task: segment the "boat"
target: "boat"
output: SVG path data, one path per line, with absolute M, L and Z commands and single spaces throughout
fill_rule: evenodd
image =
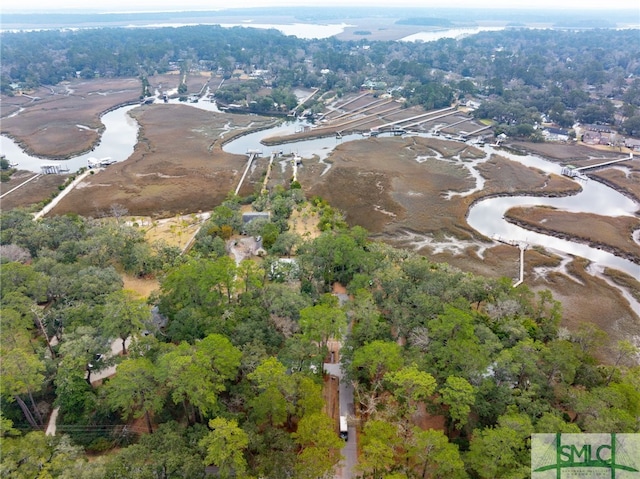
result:
M 88 162 L 88 167 L 91 168 L 105 167 L 110 165 L 117 162 L 115 161 L 117 160 L 112 160 L 111 157 L 106 157 L 101 159 L 97 159 L 92 157 L 87 160 Z
M 116 163 L 116 160 L 113 160 L 109 157 L 108 157 L 101 160 L 100 161 L 100 166 L 105 167 L 110 165 Z

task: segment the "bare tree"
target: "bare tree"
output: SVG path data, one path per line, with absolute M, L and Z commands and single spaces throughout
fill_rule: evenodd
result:
M 28 250 L 19 246 L 15 244 L 10 244 L 6 245 L 0 245 L 0 259 L 9 261 L 10 262 L 14 262 L 27 263 L 31 260 L 31 256 Z
M 127 208 L 122 205 L 118 204 L 111 204 L 109 212 L 111 217 L 115 218 L 118 224 L 120 224 L 121 220 L 124 216 L 127 216 L 129 212 Z

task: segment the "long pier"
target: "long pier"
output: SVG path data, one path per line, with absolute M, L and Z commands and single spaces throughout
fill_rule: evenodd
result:
M 268 165 L 266 174 L 263 182 L 262 191 L 261 191 L 263 194 L 267 192 L 267 184 L 269 180 L 271 172 L 274 159 L 277 153 L 273 152 L 272 152 L 270 156 L 269 164 Z
M 465 138 L 474 135 L 490 128 L 492 128 L 493 125 L 487 125 L 489 126 L 484 126 L 471 132 L 467 133 L 461 133 L 460 136 Z
M 408 122 L 419 119 L 422 120 L 404 126 L 404 128 L 421 124 L 422 123 L 433 120 L 448 116 L 458 110 L 454 107 L 449 107 L 439 110 L 433 111 L 408 118 L 394 121 L 379 126 L 371 129 L 372 132 L 376 130 L 388 127 L 395 126 L 399 125 L 403 123 Z M 440 115 L 439 114 L 444 112 L 447 112 Z M 432 117 L 430 115 L 437 115 Z
M 301 107 L 307 102 L 314 96 L 318 93 L 319 89 L 320 88 L 315 88 L 308 96 L 298 102 L 298 104 L 289 112 L 289 116 L 295 116 L 297 110 Z
M 466 119 L 463 119 L 447 125 L 441 128 L 439 131 L 442 131 L 448 128 L 450 128 L 469 121 L 471 120 L 468 118 L 464 118 Z
M 248 172 L 251 165 L 254 159 L 261 154 L 261 152 L 254 150 L 250 150 L 248 153 L 249 157 L 245 170 L 243 174 L 235 191 L 235 194 L 238 195 L 240 189 Z
M 1 195 L 0 196 L 1 199 L 10 193 L 18 189 L 33 180 L 43 175 L 41 174 L 36 174 L 36 175 L 30 178 L 6 192 Z
M 492 238 L 494 240 L 505 244 L 513 246 L 518 247 L 520 251 L 519 274 L 519 279 L 511 286 L 515 288 L 524 282 L 524 251 L 528 248 L 528 244 L 524 242 L 521 242 L 504 238 L 498 235 L 493 235 Z
M 607 161 L 592 165 L 587 165 L 582 167 L 564 166 L 561 171 L 561 174 L 569 177 L 574 178 L 576 177 L 585 180 L 589 178 L 582 174 L 585 171 L 595 169 L 622 162 L 633 160 L 633 153 L 630 153 L 629 157 L 621 158 Z
M 343 122 L 336 125 L 339 126 L 363 119 L 360 115 L 363 115 L 371 110 L 393 102 L 393 100 L 387 99 L 383 99 L 379 100 L 376 100 L 355 110 L 343 113 L 339 115 L 328 119 L 331 125 L 335 126 L 333 122 L 339 120 Z M 397 104 L 393 106 L 393 107 L 378 113 L 380 114 L 386 112 L 400 109 L 401 105 Z
M 585 171 L 590 169 L 594 169 L 612 164 L 613 164 L 625 161 L 633 160 L 633 153 L 630 153 L 630 156 L 625 158 L 612 160 L 600 163 L 593 165 L 589 165 L 581 167 L 575 168 L 575 170 L 580 171 Z
M 69 193 L 81 182 L 89 175 L 94 171 L 90 170 L 86 170 L 81 174 L 76 177 L 71 183 L 54 198 L 53 198 L 51 202 L 44 206 L 42 210 L 34 214 L 34 220 L 40 219 L 45 215 L 49 213 L 61 200 Z
M 336 106 L 336 110 L 337 110 L 341 109 L 350 104 L 370 94 L 368 93 L 370 92 L 364 92 L 363 94 L 359 95 L 354 98 L 349 100 L 342 104 Z

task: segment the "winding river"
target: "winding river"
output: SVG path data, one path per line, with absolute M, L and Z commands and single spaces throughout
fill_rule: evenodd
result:
M 92 151 L 64 161 L 53 161 L 28 155 L 24 150 L 10 138 L 4 135 L 0 136 L 0 154 L 5 155 L 9 161 L 18 163 L 18 169 L 40 172 L 43 165 L 58 164 L 68 167 L 72 173 L 83 167 L 87 167 L 89 158 L 103 159 L 108 157 L 115 161 L 125 160 L 132 154 L 137 140 L 139 126 L 136 120 L 127 113 L 138 105 L 130 105 L 118 108 L 103 115 L 101 121 L 105 127 L 99 143 Z M 81 129 L 87 127 L 77 126 Z
M 520 206 L 549 206 L 562 210 L 577 213 L 591 213 L 608 217 L 625 216 L 634 216 L 640 206 L 634 201 L 613 189 L 596 181 L 583 181 L 581 192 L 571 196 L 555 198 L 524 196 L 515 196 L 488 198 L 478 202 L 470 208 L 467 219 L 470 226 L 486 236 L 492 237 L 496 235 L 509 240 L 542 246 L 552 251 L 583 257 L 599 265 L 610 267 L 624 271 L 634 277 L 640 278 L 640 265 L 602 250 L 585 245 L 538 233 L 517 226 L 505 220 L 503 216 L 508 209 Z M 561 166 L 532 155 L 522 156 L 511 154 L 502 150 L 496 151 L 492 146 L 485 146 L 487 153 L 495 153 L 528 166 L 537 168 L 546 172 L 560 174 Z
M 632 216 L 640 209 L 640 205 L 609 187 L 595 181 L 582 182 L 583 191 L 573 196 L 557 198 L 515 196 L 484 199 L 473 205 L 468 214 L 468 223 L 477 231 L 488 237 L 498 236 L 510 240 L 544 247 L 559 253 L 583 257 L 594 263 L 596 268 L 609 267 L 623 271 L 634 277 L 640 277 L 640 266 L 630 261 L 599 249 L 523 229 L 504 220 L 503 215 L 510 208 L 516 206 L 549 205 L 562 210 L 610 216 Z M 138 131 L 138 123 L 127 114 L 134 106 L 120 107 L 104 115 L 102 119 L 105 129 L 100 142 L 93 151 L 62 162 L 72 171 L 85 167 L 89 158 L 110 158 L 116 161 L 125 160 L 132 154 Z M 361 139 L 361 135 L 349 135 L 340 140 L 331 137 L 290 143 L 273 148 L 289 153 L 295 153 L 305 158 L 317 156 L 322 163 L 334 148 L 342 142 Z M 260 144 L 261 139 L 295 131 L 303 125 L 293 121 L 273 128 L 243 136 L 226 144 L 225 151 L 244 155 L 248 149 L 268 149 Z M 49 164 L 53 162 L 27 155 L 11 138 L 0 136 L 1 152 L 12 162 L 17 162 L 19 168 L 39 172 L 43 164 Z M 484 149 L 488 159 L 492 152 L 523 164 L 546 172 L 559 174 L 561 166 L 533 155 L 519 156 L 485 145 Z M 216 112 L 215 104 L 203 101 L 196 103 L 184 103 L 191 106 Z M 466 165 L 478 183 L 479 177 L 471 165 Z M 636 232 L 633 237 L 638 237 L 640 233 Z M 472 191 L 478 189 L 479 183 Z

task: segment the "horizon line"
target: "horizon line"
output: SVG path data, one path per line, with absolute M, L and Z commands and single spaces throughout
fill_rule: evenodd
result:
M 163 8 L 154 9 L 110 10 L 69 7 L 53 7 L 1 8 L 0 13 L 5 14 L 61 13 L 74 14 L 133 14 L 156 13 L 178 13 L 197 12 L 197 13 L 235 11 L 242 10 L 263 10 L 267 8 L 280 9 L 301 8 L 322 10 L 333 9 L 359 9 L 371 11 L 373 7 L 392 11 L 397 10 L 427 10 L 431 11 L 446 10 L 457 10 L 461 9 L 470 10 L 533 11 L 539 12 L 545 10 L 562 11 L 575 11 L 575 9 L 561 5 L 556 6 L 550 5 L 543 7 L 531 5 L 513 6 L 494 5 L 477 6 L 454 5 L 446 7 L 406 6 L 387 7 L 374 5 L 355 5 L 351 6 L 337 5 L 315 6 L 304 4 L 286 6 L 282 5 L 237 7 L 228 8 L 196 7 L 187 7 L 179 9 Z M 620 5 L 606 6 L 595 4 L 582 7 L 582 10 L 596 11 L 600 10 L 633 11 L 640 13 L 638 8 Z

